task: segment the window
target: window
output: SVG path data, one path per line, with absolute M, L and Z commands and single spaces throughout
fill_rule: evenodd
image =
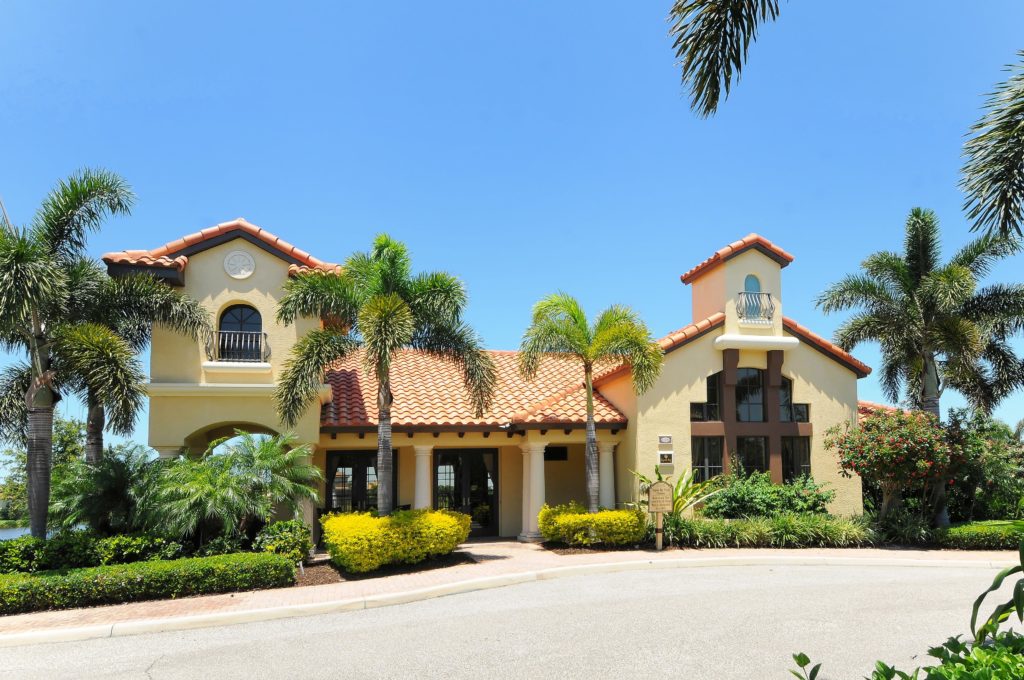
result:
M 759 369 L 747 368 L 740 368 L 737 375 L 736 398 L 737 422 L 764 422 L 764 391 L 763 386 L 764 380 L 763 371 Z
M 744 292 L 749 293 L 760 293 L 761 289 L 760 282 L 757 276 L 750 274 L 745 277 L 744 286 Z
M 232 305 L 225 310 L 219 319 L 217 347 L 217 359 L 221 361 L 256 362 L 263 360 L 263 346 L 262 321 L 260 313 L 249 305 Z
M 568 460 L 568 449 L 564 446 L 546 446 L 544 453 L 544 458 L 545 462 L 549 462 L 554 461 L 559 462 Z
M 783 376 L 780 391 L 780 422 L 809 422 L 809 408 L 808 404 L 799 404 L 793 403 L 793 393 L 792 380 Z
M 737 437 L 737 456 L 745 472 L 767 472 L 769 468 L 768 461 L 768 441 L 766 437 Z
M 720 402 L 720 382 L 721 374 L 720 372 L 706 378 L 706 403 L 692 402 L 690 416 L 691 421 L 701 422 L 706 421 L 717 421 L 721 419 L 719 410 Z
M 691 463 L 695 482 L 705 481 L 723 473 L 722 437 L 693 437 L 691 442 L 692 458 Z
M 810 441 L 808 437 L 782 437 L 782 453 L 783 475 L 784 482 L 789 482 L 803 475 L 811 476 L 810 453 Z

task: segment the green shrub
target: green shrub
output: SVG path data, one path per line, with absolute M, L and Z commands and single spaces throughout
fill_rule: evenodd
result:
M 805 475 L 787 484 L 774 484 L 769 473 L 755 472 L 748 475 L 730 476 L 722 479 L 723 488 L 704 502 L 702 513 L 706 517 L 734 519 L 749 517 L 765 517 L 787 513 L 803 514 L 808 513 L 826 514 L 829 503 L 835 498 L 835 492 Z
M 300 520 L 277 521 L 264 527 L 258 534 L 253 544 L 253 548 L 258 551 L 274 553 L 284 555 L 296 563 L 303 562 L 307 560 L 312 549 L 311 531 L 309 526 Z
M 936 540 L 942 547 L 969 550 L 996 549 L 1017 549 L 1024 540 L 1024 521 L 984 521 L 955 526 L 936 532 Z
M 101 565 L 121 564 L 152 560 L 173 560 L 181 557 L 183 553 L 183 546 L 179 543 L 161 537 L 144 534 L 134 535 L 117 535 L 99 539 L 95 542 L 95 549 Z
M 691 519 L 674 516 L 665 519 L 666 537 L 670 543 L 684 547 L 701 548 L 748 548 L 777 547 L 786 548 L 863 546 L 873 544 L 876 539 L 868 521 L 861 518 L 847 518 L 813 514 L 783 514 L 768 518 L 760 517 L 733 520 L 700 518 Z
M 925 545 L 933 543 L 934 535 L 930 521 L 918 512 L 908 509 L 901 508 L 892 511 L 884 518 L 875 520 L 875 527 L 881 542 L 889 544 L 902 545 Z
M 219 536 L 211 540 L 204 543 L 193 552 L 194 556 L 199 557 L 205 557 L 238 553 L 244 550 L 240 536 Z
M 410 510 L 395 512 L 386 517 L 375 517 L 367 513 L 349 513 L 330 515 L 322 518 L 324 542 L 333 563 L 344 570 L 355 573 L 369 572 L 389 564 L 416 564 L 429 558 L 451 553 L 468 537 L 471 519 L 467 514 L 445 511 Z
M 0 576 L 0 614 L 13 614 L 33 611 L 70 608 L 285 586 L 294 583 L 294 566 L 287 558 L 278 555 L 249 553 L 201 558 L 145 562 L 33 574 L 10 574 Z
M 647 517 L 641 510 L 603 510 L 597 513 L 590 513 L 578 503 L 572 502 L 564 505 L 552 506 L 545 505 L 540 512 L 538 519 L 539 530 L 547 541 L 576 546 L 584 546 L 599 543 L 609 546 L 619 546 L 636 545 L 643 541 L 647 532 Z
M 182 545 L 163 538 L 144 534 L 98 537 L 88 532 L 75 531 L 61 533 L 47 540 L 25 536 L 0 542 L 0 573 L 30 572 L 66 569 L 71 569 L 158 559 L 174 559 L 181 556 Z

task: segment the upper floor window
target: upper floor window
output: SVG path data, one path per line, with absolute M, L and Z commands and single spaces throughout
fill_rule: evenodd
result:
M 265 352 L 266 346 L 262 329 L 262 319 L 260 313 L 254 308 L 248 305 L 239 304 L 228 307 L 219 318 L 216 347 L 218 353 L 214 360 L 234 362 L 258 362 L 266 360 Z
M 779 420 L 782 422 L 809 422 L 809 404 L 793 403 L 793 384 L 791 379 L 783 377 L 780 389 L 780 413 Z
M 749 293 L 761 293 L 761 285 L 758 277 L 752 274 L 750 274 L 745 277 L 744 286 L 744 292 Z
M 736 396 L 736 417 L 738 422 L 761 422 L 765 421 L 764 396 L 764 371 L 752 368 L 740 368 L 737 373 Z
M 690 417 L 691 421 L 701 422 L 708 421 L 717 421 L 721 420 L 720 412 L 721 376 L 721 372 L 709 376 L 706 380 L 706 402 L 702 403 L 698 402 L 691 402 L 691 410 Z

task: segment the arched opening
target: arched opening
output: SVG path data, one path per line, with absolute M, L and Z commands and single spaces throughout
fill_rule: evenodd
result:
M 762 292 L 760 280 L 755 274 L 748 274 L 744 281 L 744 289 L 740 294 L 738 313 L 740 318 L 745 321 L 762 322 L 771 320 L 774 308 L 770 295 Z
M 225 309 L 218 322 L 217 341 L 217 355 L 216 360 L 228 362 L 256 362 L 267 361 L 267 346 L 262 328 L 262 318 L 258 310 L 248 305 L 236 304 Z

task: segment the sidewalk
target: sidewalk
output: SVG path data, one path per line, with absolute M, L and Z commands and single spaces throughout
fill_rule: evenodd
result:
M 593 552 L 559 555 L 535 545 L 511 541 L 471 542 L 458 549 L 474 561 L 462 565 L 332 584 L 217 595 L 0 617 L 0 646 L 114 636 L 192 628 L 385 606 L 445 595 L 563 576 L 631 569 L 767 565 L 834 565 L 980 568 L 990 571 L 1019 563 L 1015 551 L 960 552 L 956 551 L 881 549 L 738 549 Z

